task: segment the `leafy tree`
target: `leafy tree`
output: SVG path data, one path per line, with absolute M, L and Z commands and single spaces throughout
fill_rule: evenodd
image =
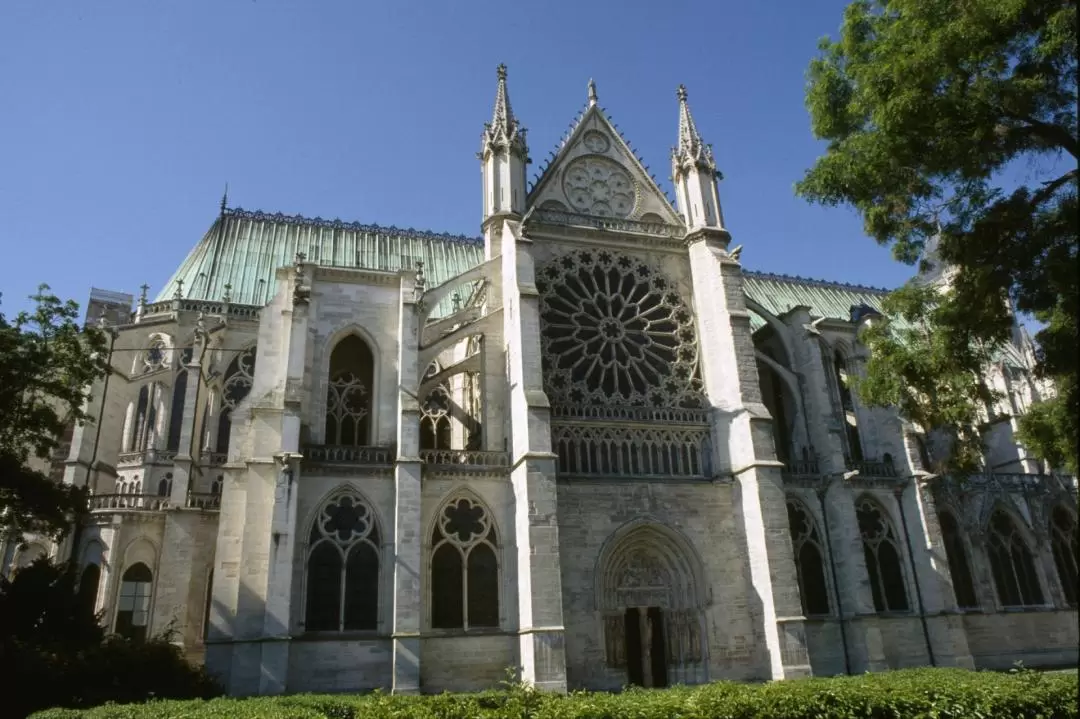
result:
M 78 325 L 78 306 L 74 301 L 62 302 L 50 293 L 47 285 L 41 285 L 37 294 L 31 297 L 36 306 L 32 311 L 19 313 L 11 322 L 0 312 L 0 529 L 13 532 L 33 532 L 58 536 L 66 532 L 74 518 L 86 508 L 84 489 L 56 484 L 46 475 L 29 467 L 28 463 L 32 456 L 47 460 L 59 445 L 61 436 L 69 423 L 85 423 L 94 420 L 85 411 L 92 383 L 108 372 L 105 334 L 99 330 Z
M 823 40 L 808 73 L 807 103 L 815 136 L 828 142 L 826 151 L 797 185 L 796 192 L 814 203 L 851 205 L 862 215 L 865 231 L 907 263 L 936 261 L 956 272 L 940 295 L 907 288 L 891 305 L 920 330 L 904 333 L 871 332 L 867 340 L 880 357 L 870 362 L 859 392 L 871 404 L 898 404 L 907 417 L 920 422 L 947 423 L 961 445 L 957 465 L 965 465 L 979 440 L 962 428 L 976 426 L 985 395 L 981 389 L 962 389 L 960 379 L 981 377 L 989 348 L 1009 340 L 1012 307 L 1039 320 L 1037 372 L 1054 380 L 1058 394 L 1022 418 L 1021 438 L 1031 451 L 1055 464 L 1077 470 L 1077 417 L 1080 407 L 1077 379 L 1078 263 L 1077 9 L 1075 0 L 856 0 L 847 8 L 838 41 Z

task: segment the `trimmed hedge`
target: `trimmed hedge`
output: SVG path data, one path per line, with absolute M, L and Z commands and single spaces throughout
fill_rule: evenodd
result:
M 566 696 L 536 693 L 522 688 L 473 694 L 445 694 L 434 696 L 389 696 L 378 692 L 366 695 L 300 695 L 238 699 L 219 698 L 206 701 L 156 701 L 143 704 L 109 705 L 86 710 L 56 709 L 35 713 L 31 719 L 284 719 L 529 719 L 824 719 L 1062 719 L 1078 717 L 1077 672 L 1046 674 L 1023 670 L 1006 674 L 948 669 L 916 669 L 848 677 L 818 678 L 752 685 L 724 682 L 697 687 L 680 687 L 664 690 L 629 690 L 620 694 L 577 692 Z

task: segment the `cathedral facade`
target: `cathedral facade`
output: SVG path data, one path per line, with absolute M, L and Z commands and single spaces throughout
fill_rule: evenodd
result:
M 483 237 L 464 237 L 221 207 L 220 215 L 155 300 L 94 291 L 90 310 L 110 331 L 113 373 L 93 391 L 93 425 L 74 427 L 53 467 L 58 479 L 92 488 L 91 518 L 59 547 L 30 538 L 6 542 L 6 569 L 49 552 L 72 557 L 81 565 L 81 590 L 111 630 L 137 639 L 169 629 L 189 657 L 205 662 L 233 695 L 383 689 L 401 692 L 484 689 L 498 684 L 509 666 L 543 690 L 604 689 L 851 673 L 921 665 L 999 668 L 1077 664 L 1077 481 L 1035 461 L 1012 439 L 1017 416 L 1051 389 L 1035 378 L 1032 343 L 1020 328 L 986 375 L 1005 399 L 986 416 L 986 473 L 961 479 L 933 473 L 942 447 L 887 409 L 864 406 L 850 386 L 867 359 L 859 329 L 880 321 L 884 290 L 747 271 L 723 221 L 713 149 L 703 142 L 680 87 L 672 164 L 676 201 L 669 201 L 602 109 L 590 84 L 587 104 L 535 183 L 526 184 L 527 136 L 511 108 L 504 68 L 500 68 L 493 116 L 482 135 Z

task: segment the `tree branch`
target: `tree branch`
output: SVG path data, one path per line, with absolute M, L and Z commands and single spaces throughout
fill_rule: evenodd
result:
M 1047 123 L 1032 117 L 1003 111 L 1004 116 L 1027 123 L 1027 127 L 1016 128 L 1023 130 L 1027 130 L 1032 134 L 1046 140 L 1052 144 L 1067 151 L 1075 158 L 1080 159 L 1080 144 L 1066 128 L 1051 123 Z
M 1032 195 L 1030 204 L 1033 208 L 1051 197 L 1061 186 L 1072 180 L 1076 180 L 1079 174 L 1077 169 L 1073 169 L 1056 179 L 1051 181 L 1044 182 L 1042 189 Z

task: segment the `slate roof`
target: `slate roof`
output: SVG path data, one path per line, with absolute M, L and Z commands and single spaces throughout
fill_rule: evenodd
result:
M 422 260 L 428 288 L 436 286 L 483 261 L 483 242 L 481 238 L 299 216 L 226 208 L 159 293 L 156 301 L 170 300 L 182 280 L 182 296 L 187 299 L 219 301 L 225 294 L 224 284 L 231 284 L 231 301 L 235 304 L 263 306 L 269 302 L 275 289 L 275 272 L 280 267 L 293 264 L 297 252 L 304 252 L 308 261 L 324 266 L 392 271 L 415 269 L 417 262 Z

